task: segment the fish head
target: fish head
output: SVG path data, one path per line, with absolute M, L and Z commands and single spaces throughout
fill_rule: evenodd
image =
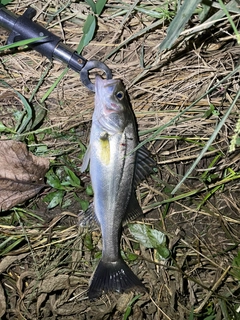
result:
M 93 121 L 98 121 L 103 129 L 110 133 L 122 132 L 126 126 L 132 119 L 132 111 L 125 88 L 121 80 L 117 79 L 103 79 L 99 76 L 96 76 L 95 87 L 95 107 L 94 112 Z

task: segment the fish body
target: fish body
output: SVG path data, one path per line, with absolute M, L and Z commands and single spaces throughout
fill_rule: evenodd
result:
M 95 85 L 95 107 L 92 119 L 92 124 L 90 138 L 90 143 L 82 167 L 82 172 L 86 167 L 90 159 L 90 174 L 94 195 L 93 210 L 102 232 L 102 257 L 91 279 L 88 293 L 89 299 L 98 298 L 103 292 L 114 291 L 122 292 L 134 287 L 143 290 L 144 287 L 142 283 L 123 260 L 120 253 L 120 241 L 123 221 L 143 213 L 135 197 L 134 190 L 137 183 L 142 180 L 143 176 L 149 173 L 149 168 L 153 162 L 149 161 L 146 165 L 143 165 L 144 151 L 139 153 L 140 157 L 134 149 L 138 146 L 138 137 L 135 118 L 124 87 L 120 80 L 105 80 L 97 75 Z M 138 157 L 140 161 L 140 170 L 136 169 L 136 163 Z

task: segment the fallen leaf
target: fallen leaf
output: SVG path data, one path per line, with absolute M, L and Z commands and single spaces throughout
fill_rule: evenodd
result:
M 6 300 L 3 288 L 0 282 L 0 320 L 3 317 L 6 311 Z
M 17 260 L 18 262 L 23 259 L 28 255 L 30 254 L 28 253 L 23 253 L 25 254 L 21 254 L 17 256 L 7 256 L 3 258 L 0 262 L 0 276 L 13 262 L 14 264 Z
M 44 177 L 49 167 L 49 159 L 35 156 L 29 151 L 24 143 L 10 140 L 5 141 L 0 141 L 0 211 L 7 210 L 18 204 L 20 204 L 36 195 L 45 185 L 44 182 Z
M 44 279 L 38 289 L 38 292 L 41 293 L 49 293 L 60 290 L 67 289 L 68 289 L 70 285 L 69 282 L 69 275 L 61 274 L 62 275 L 58 275 L 55 277 L 48 278 Z

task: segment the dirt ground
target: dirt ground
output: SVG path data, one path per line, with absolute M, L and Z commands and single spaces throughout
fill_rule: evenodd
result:
M 84 146 L 87 146 L 94 103 L 94 93 L 83 86 L 77 73 L 70 70 L 60 79 L 65 66 L 57 61 L 51 63 L 35 51 L 22 49 L 16 52 L 0 52 L 0 120 L 7 128 L 15 128 L 19 119 L 18 114 L 25 110 L 16 90 L 29 100 L 33 94 L 31 103 L 35 106 L 44 101 L 45 114 L 38 127 L 20 137 L 34 154 L 49 158 L 53 169 L 64 180 L 62 166 L 69 167 L 80 180 L 80 186 L 64 188 L 63 202 L 50 210 L 46 196 L 56 190 L 48 184 L 32 199 L 0 214 L 0 313 L 3 319 L 70 319 L 130 319 L 190 319 L 240 319 L 240 259 L 239 240 L 240 226 L 239 209 L 240 165 L 238 143 L 232 152 L 228 151 L 239 120 L 240 101 L 237 101 L 212 143 L 192 172 L 173 195 L 171 193 L 187 172 L 199 155 L 233 102 L 239 90 L 240 70 L 223 82 L 224 77 L 240 65 L 240 49 L 228 20 L 222 19 L 210 27 L 188 38 L 182 35 L 171 50 L 159 53 L 158 48 L 165 37 L 169 23 L 167 19 L 155 26 L 157 19 L 139 10 L 132 10 L 134 3 L 130 1 L 123 2 L 110 1 L 97 21 L 98 26 L 94 38 L 84 49 L 82 53 L 85 58 L 103 60 L 112 70 L 114 78 L 121 78 L 127 88 L 138 125 L 140 140 L 145 142 L 157 163 L 156 171 L 137 188 L 137 195 L 145 214 L 137 223 L 143 223 L 166 234 L 170 257 L 165 260 L 158 260 L 157 248 L 148 248 L 137 242 L 125 225 L 122 236 L 121 247 L 124 258 L 148 289 L 148 293 L 129 292 L 121 294 L 112 292 L 95 301 L 88 301 L 87 294 L 89 280 L 101 254 L 101 235 L 97 227 L 92 232 L 78 226 L 78 214 L 85 203 L 92 200 L 89 172 L 80 173 Z M 83 24 L 90 11 L 88 4 L 80 1 L 16 1 L 11 2 L 6 8 L 17 14 L 22 14 L 30 3 L 37 11 L 36 20 L 64 39 L 67 45 L 76 48 L 82 35 Z M 198 15 L 194 14 L 185 29 L 190 30 L 200 24 Z M 163 8 L 173 13 L 175 1 L 159 1 Z M 13 139 L 19 136 L 2 130 L 0 140 Z M 1 45 L 5 44 L 9 32 L 0 27 Z M 142 5 L 155 10 L 159 2 L 146 0 Z M 234 21 L 239 30 L 239 14 L 233 14 Z M 43 98 L 58 79 L 58 83 L 47 98 Z M 5 87 L 3 81 L 11 87 Z

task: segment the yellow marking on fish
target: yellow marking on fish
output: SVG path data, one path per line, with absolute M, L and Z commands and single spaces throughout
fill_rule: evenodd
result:
M 108 165 L 110 161 L 110 145 L 107 132 L 100 135 L 100 158 L 103 164 Z

